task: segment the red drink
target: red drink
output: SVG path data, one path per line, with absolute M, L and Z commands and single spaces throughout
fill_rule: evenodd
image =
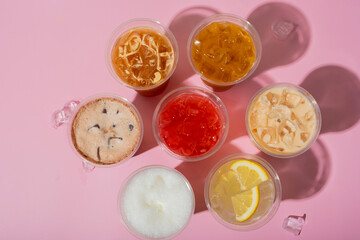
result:
M 201 155 L 207 153 L 218 142 L 223 126 L 223 121 L 219 110 L 215 103 L 207 97 L 194 93 L 187 93 L 178 96 L 168 102 L 159 115 L 159 134 L 165 144 L 170 150 L 176 154 L 187 157 L 192 157 Z

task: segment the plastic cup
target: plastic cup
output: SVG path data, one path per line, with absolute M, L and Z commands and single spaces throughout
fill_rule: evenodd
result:
M 125 180 L 120 189 L 118 196 L 118 208 L 122 223 L 130 233 L 140 239 L 170 239 L 178 235 L 185 229 L 194 213 L 195 205 L 195 201 L 193 189 L 188 181 L 181 173 L 174 169 L 165 166 L 157 165 L 151 165 L 139 169 L 134 172 Z
M 293 84 L 287 83 L 275 83 L 267 86 L 259 90 L 251 99 L 247 108 L 245 121 L 248 134 L 251 140 L 259 150 L 269 155 L 280 158 L 286 158 L 298 156 L 308 150 L 316 140 L 318 137 L 320 132 L 322 120 L 319 106 L 311 94 L 304 89 L 300 87 Z M 254 110 L 254 103 L 259 101 L 259 97 L 264 96 L 264 93 L 268 93 L 269 90 L 273 90 L 276 89 L 288 89 L 290 93 L 294 93 L 304 98 L 311 108 L 314 113 L 314 126 L 306 141 L 295 150 L 281 152 L 272 147 L 270 147 L 252 131 L 251 122 L 251 115 Z M 295 119 L 290 119 L 299 129 L 301 124 L 304 124 L 303 120 Z M 296 118 L 304 118 L 307 116 L 302 116 L 298 113 Z M 280 137 L 282 133 L 280 128 L 278 128 L 279 135 Z M 289 106 L 290 111 L 295 112 L 295 110 L 291 110 L 293 106 L 291 105 Z M 279 120 L 279 127 L 284 123 Z M 287 132 L 292 130 L 288 129 L 283 130 Z M 274 146 L 276 147 L 276 143 Z
M 123 85 L 136 91 L 140 94 L 146 96 L 151 96 L 156 95 L 162 92 L 165 88 L 167 84 L 177 65 L 178 59 L 178 46 L 175 38 L 171 31 L 165 26 L 158 21 L 156 21 L 149 19 L 137 18 L 125 22 L 116 28 L 112 34 L 107 44 L 105 58 L 107 67 L 113 78 L 119 82 Z M 128 83 L 114 70 L 114 66 L 112 62 L 112 54 L 114 50 L 114 46 L 120 38 L 130 30 L 134 29 L 142 30 L 146 29 L 160 34 L 164 37 L 165 36 L 171 45 L 173 49 L 173 63 L 172 67 L 168 70 L 166 76 L 160 81 L 148 86 L 135 86 Z
M 140 114 L 134 105 L 126 99 L 117 95 L 113 94 L 98 94 L 89 97 L 80 102 L 80 104 L 76 106 L 69 120 L 68 127 L 68 139 L 71 147 L 77 156 L 83 161 L 85 169 L 91 170 L 95 167 L 114 167 L 124 163 L 132 157 L 136 153 L 140 146 L 142 141 L 143 135 L 143 122 Z M 78 149 L 75 146 L 73 134 L 73 126 L 74 120 L 80 110 L 85 106 L 90 103 L 104 98 L 116 99 L 130 109 L 130 110 L 138 120 L 140 134 L 135 145 L 130 145 L 131 149 L 126 149 L 129 153 L 122 159 L 117 162 L 109 164 L 98 163 L 88 157 Z M 99 127 L 99 135 L 101 131 L 108 131 Z M 115 113 L 108 113 L 111 114 L 117 114 Z
M 156 141 L 167 153 L 174 157 L 184 161 L 197 161 L 207 158 L 216 152 L 223 144 L 227 136 L 229 125 L 228 114 L 225 106 L 219 97 L 206 89 L 198 87 L 182 87 L 171 92 L 164 96 L 157 106 L 153 116 L 153 129 Z M 171 140 L 175 138 L 182 139 L 181 144 L 188 139 L 188 142 L 193 141 L 198 138 L 202 141 L 204 140 L 198 134 L 208 129 L 212 129 L 209 123 L 207 122 L 209 118 L 205 117 L 201 117 L 197 118 L 197 113 L 202 114 L 201 109 L 206 105 L 212 119 L 216 113 L 217 123 L 216 132 L 212 138 L 215 142 L 211 142 L 209 146 L 204 146 L 203 152 L 196 154 L 188 153 L 189 149 L 193 146 L 200 148 L 201 142 L 193 142 L 193 145 L 184 147 L 179 145 L 183 150 L 177 150 L 169 145 Z M 161 121 L 165 109 L 169 109 L 172 103 L 188 96 L 201 98 L 201 100 L 184 100 L 185 104 L 185 107 L 182 106 L 181 110 L 174 112 L 174 116 L 168 116 L 169 120 L 177 115 L 179 124 L 175 126 L 181 128 L 178 132 L 173 131 L 174 135 L 167 136 L 164 132 L 165 131 Z M 195 106 L 191 105 L 190 101 L 194 101 L 197 105 Z M 173 123 L 167 125 L 167 126 L 174 127 Z
M 201 22 L 195 27 L 190 35 L 187 46 L 188 56 L 190 64 L 195 72 L 199 75 L 204 83 L 212 88 L 217 91 L 221 91 L 226 90 L 250 77 L 252 73 L 256 70 L 261 58 L 262 46 L 260 38 L 255 28 L 246 20 L 238 16 L 229 14 L 216 14 L 205 19 Z M 253 41 L 255 49 L 255 60 L 252 65 L 246 74 L 239 78 L 233 81 L 229 82 L 225 82 L 215 81 L 210 79 L 203 75 L 195 65 L 192 54 L 193 48 L 193 44 L 200 31 L 209 25 L 215 22 L 228 22 L 236 24 L 244 29 L 251 37 Z
M 266 161 L 260 157 L 253 155 L 242 153 L 238 153 L 226 157 L 218 162 L 211 170 L 206 179 L 204 192 L 206 205 L 213 217 L 220 223 L 229 228 L 240 231 L 245 231 L 254 230 L 261 227 L 271 220 L 277 211 L 281 201 L 282 195 L 281 183 L 279 177 L 273 167 Z M 214 194 L 213 190 L 216 185 L 216 181 L 221 173 L 227 169 L 231 163 L 237 160 L 247 160 L 259 165 L 264 169 L 268 176 L 268 180 L 259 184 L 260 200 L 256 210 L 250 218 L 242 222 L 237 222 L 235 219 L 235 213 L 225 206 L 223 202 L 218 202 L 214 200 L 218 197 Z

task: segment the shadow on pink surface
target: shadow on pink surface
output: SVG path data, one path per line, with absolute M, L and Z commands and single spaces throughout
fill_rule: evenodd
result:
M 301 86 L 310 92 L 319 104 L 322 116 L 322 126 L 321 133 L 334 132 L 343 131 L 350 128 L 358 122 L 360 118 L 360 82 L 359 77 L 349 70 L 343 67 L 334 65 L 327 65 L 316 69 L 309 74 L 301 84 Z
M 310 39 L 310 28 L 306 18 L 298 9 L 288 4 L 284 3 L 272 2 L 274 3 L 267 3 L 257 8 L 249 15 L 248 20 L 256 29 L 260 36 L 262 44 L 262 55 L 260 63 L 253 75 L 253 77 L 269 69 L 279 66 L 289 64 L 299 59 L 306 51 L 309 45 Z
M 268 161 L 274 168 L 278 174 L 280 179 L 283 193 L 282 196 L 282 200 L 291 199 L 304 199 L 312 196 L 321 190 L 325 185 L 329 177 L 331 166 L 330 157 L 326 148 L 319 138 L 309 150 L 299 156 L 287 159 L 281 159 L 270 156 L 261 152 L 257 155 Z

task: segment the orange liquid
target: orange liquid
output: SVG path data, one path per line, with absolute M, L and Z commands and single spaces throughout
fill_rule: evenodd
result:
M 172 45 L 166 36 L 153 29 L 142 27 L 144 28 L 133 28 L 121 35 L 114 45 L 112 51 L 111 57 L 114 70 L 121 80 L 130 85 L 136 87 L 147 87 L 159 84 L 164 80 L 169 72 L 172 68 L 174 63 L 174 53 Z
M 200 31 L 194 40 L 192 47 L 192 56 L 194 64 L 197 69 L 202 75 L 211 80 L 217 82 L 233 82 L 244 76 L 250 69 L 255 61 L 255 48 L 253 40 L 248 32 L 238 25 L 230 22 L 213 22 Z

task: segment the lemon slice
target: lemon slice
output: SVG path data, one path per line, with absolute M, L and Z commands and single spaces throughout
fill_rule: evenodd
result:
M 234 211 L 236 215 L 236 221 L 238 222 L 242 222 L 247 220 L 253 215 L 257 208 L 259 203 L 259 189 L 257 185 L 249 190 L 240 193 L 232 197 L 231 198 Z
M 240 185 L 241 190 L 243 191 L 251 189 L 256 186 L 265 181 L 268 180 L 268 175 L 263 167 L 256 163 L 248 160 L 245 160 L 241 159 L 243 160 L 238 160 L 233 163 L 232 162 L 231 168 L 237 175 L 239 179 Z

